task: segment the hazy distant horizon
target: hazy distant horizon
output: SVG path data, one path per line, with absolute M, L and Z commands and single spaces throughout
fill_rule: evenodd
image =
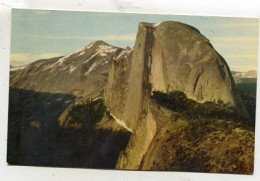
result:
M 18 65 L 14 65 L 10 64 L 10 66 L 14 67 L 23 66 L 29 65 L 29 64 L 42 59 L 55 58 L 56 57 L 65 56 L 66 54 L 62 55 L 60 55 L 51 57 L 43 58 L 45 57 L 38 59 L 32 60 L 32 61 L 27 63 Z M 237 72 L 245 72 L 253 70 L 257 71 L 257 69 L 253 69 L 245 71 L 239 71 L 230 69 L 230 71 Z M 76 50 L 71 50 L 73 51 L 67 52 L 69 53 L 74 51 Z M 89 45 L 88 43 L 86 46 Z M 95 40 L 98 41 L 100 40 Z M 122 48 L 124 47 L 119 47 Z M 93 42 L 95 42 L 94 40 Z M 133 48 L 132 46 L 131 48 Z
M 15 66 L 26 64 L 42 59 L 63 56 L 82 47 L 94 41 L 102 40 L 111 45 L 123 48 L 128 46 L 132 48 L 134 44 L 139 22 L 145 21 L 155 23 L 165 21 L 179 21 L 195 27 L 205 36 L 208 38 L 214 47 L 224 58 L 232 71 L 244 72 L 251 70 L 257 70 L 258 34 L 258 20 L 255 18 L 238 18 L 194 16 L 156 15 L 151 14 L 117 13 L 76 12 L 70 11 L 31 10 L 13 9 L 12 20 L 11 60 L 10 65 Z

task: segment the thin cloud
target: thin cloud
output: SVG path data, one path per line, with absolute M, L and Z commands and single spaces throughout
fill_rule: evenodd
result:
M 228 55 L 225 57 L 230 58 L 247 58 L 248 60 L 248 58 L 252 59 L 256 59 L 257 57 L 257 55 L 255 54 L 238 54 L 234 55 Z
M 238 41 L 252 41 L 256 42 L 258 41 L 258 37 L 254 36 L 229 36 L 225 37 L 214 37 L 210 39 L 213 41 L 229 41 L 233 42 Z
M 102 40 L 106 41 L 110 40 L 110 41 L 114 40 L 127 41 L 134 41 L 136 36 L 136 34 L 134 33 L 130 34 L 113 34 L 102 36 L 62 36 L 44 35 L 23 35 L 23 37 L 30 38 L 48 39 L 63 40 Z
M 257 70 L 257 67 L 256 66 L 252 66 L 240 65 L 233 65 L 231 69 L 234 71 L 243 72 L 244 72 L 251 70 Z
M 258 22 L 256 21 L 254 22 L 242 23 L 236 22 L 238 23 L 228 23 L 220 24 L 217 26 L 223 27 L 227 27 L 225 28 L 229 27 L 238 28 L 247 27 L 251 26 L 249 27 L 258 27 Z
M 34 61 L 41 59 L 45 59 L 55 57 L 61 56 L 61 54 L 55 53 L 36 54 L 24 53 L 12 53 L 10 58 L 11 60 L 11 65 L 15 66 L 25 64 L 27 64 Z
M 102 40 L 119 40 L 128 41 L 132 41 L 130 40 L 134 41 L 136 37 L 136 34 L 134 33 L 132 34 L 120 34 L 116 35 L 116 34 L 114 35 L 110 35 L 104 36 L 103 35 Z

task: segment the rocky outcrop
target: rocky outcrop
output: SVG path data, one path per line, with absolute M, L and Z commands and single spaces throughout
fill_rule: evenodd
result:
M 125 122 L 127 126 L 133 130 L 133 134 L 125 151 L 121 153 L 117 164 L 117 168 L 138 169 L 142 159 L 146 153 L 151 142 L 162 124 L 162 114 L 156 114 L 152 109 L 150 101 L 150 97 L 153 91 L 167 92 L 176 91 L 182 91 L 190 98 L 202 103 L 207 101 L 220 102 L 227 104 L 234 108 L 242 117 L 247 118 L 248 114 L 235 87 L 234 81 L 231 74 L 228 66 L 224 59 L 219 55 L 210 43 L 199 31 L 192 27 L 178 22 L 163 22 L 158 24 L 146 23 L 140 23 L 133 52 L 128 57 L 113 62 L 112 68 L 109 74 L 108 84 L 104 95 L 105 103 L 112 113 Z
M 108 87 L 105 91 L 105 102 L 111 112 L 121 119 L 125 121 L 127 126 L 134 131 L 127 148 L 119 157 L 117 168 L 122 168 L 137 169 L 141 159 L 147 148 L 155 132 L 155 123 L 150 114 L 147 120 L 149 100 L 151 90 L 151 86 L 149 80 L 151 60 L 151 53 L 153 40 L 152 29 L 148 27 L 151 24 L 142 24 L 139 25 L 139 30 L 136 38 L 135 47 L 131 55 L 127 60 L 120 60 L 119 64 L 127 64 L 127 65 L 123 74 L 121 70 L 112 69 L 108 77 L 113 79 L 108 81 Z M 120 92 L 120 97 L 114 94 L 111 96 L 107 96 L 116 89 L 116 94 Z M 116 67 L 117 63 L 116 61 L 112 67 Z M 117 104 L 113 102 L 117 100 Z

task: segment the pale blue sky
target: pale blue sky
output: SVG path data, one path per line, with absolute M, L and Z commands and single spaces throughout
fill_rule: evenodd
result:
M 84 12 L 62 11 L 51 11 L 29 10 L 13 9 L 12 20 L 11 61 L 11 65 L 17 65 L 26 64 L 41 58 L 49 58 L 66 54 L 90 43 L 96 40 L 103 40 L 108 43 L 116 46 L 125 48 L 127 46 L 133 47 L 139 22 L 143 21 L 150 22 L 158 22 L 171 20 L 174 21 L 179 21 L 193 26 L 209 39 L 218 52 L 222 55 L 230 66 L 231 70 L 238 71 L 257 70 L 258 19 L 240 18 L 209 17 L 189 16 L 157 15 L 137 14 L 107 13 Z

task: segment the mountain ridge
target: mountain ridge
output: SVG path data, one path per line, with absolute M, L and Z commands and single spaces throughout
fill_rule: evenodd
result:
M 108 70 L 111 65 L 112 61 L 121 53 L 125 53 L 125 50 L 108 44 L 103 41 L 95 41 L 75 51 L 71 52 L 64 56 L 41 60 L 36 61 L 28 65 L 23 66 L 11 69 L 10 87 L 19 88 L 44 92 L 50 92 L 54 93 L 59 91 L 76 95 L 89 95 L 89 97 L 97 97 L 101 95 L 103 85 L 101 85 L 106 79 L 108 75 Z M 92 87 L 85 88 L 84 84 L 93 85 Z M 23 84 L 22 79 L 26 79 L 27 84 Z M 100 89 L 97 94 L 94 91 Z

